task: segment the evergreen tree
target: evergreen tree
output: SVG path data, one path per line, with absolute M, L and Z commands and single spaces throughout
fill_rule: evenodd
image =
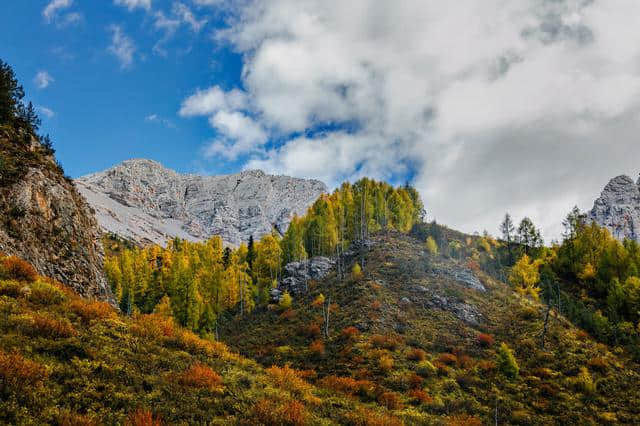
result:
M 503 241 L 507 244 L 507 248 L 509 257 L 509 261 L 510 265 L 513 261 L 512 246 L 514 236 L 515 228 L 513 222 L 509 213 L 506 213 L 503 221 L 500 226 L 500 230 L 502 234 Z

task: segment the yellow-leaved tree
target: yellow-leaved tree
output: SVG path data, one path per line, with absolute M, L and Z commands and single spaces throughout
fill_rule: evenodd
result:
M 509 276 L 509 280 L 518 292 L 523 295 L 528 295 L 537 301 L 539 298 L 540 289 L 537 285 L 540 280 L 540 276 L 539 269 L 541 262 L 540 260 L 533 260 L 526 254 L 521 257 L 511 269 Z

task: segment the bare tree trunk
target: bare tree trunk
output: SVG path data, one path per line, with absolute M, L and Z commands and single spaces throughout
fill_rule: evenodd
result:
M 330 311 L 330 307 L 331 301 L 329 297 L 323 305 L 323 313 L 324 325 L 323 330 L 325 339 L 329 339 L 329 329 Z

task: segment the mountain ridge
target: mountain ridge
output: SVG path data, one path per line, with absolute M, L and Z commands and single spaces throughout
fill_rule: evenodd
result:
M 316 180 L 270 175 L 260 170 L 247 170 L 234 174 L 208 176 L 193 174 L 182 174 L 168 168 L 153 160 L 143 159 L 130 159 L 103 171 L 84 176 L 75 180 L 79 190 L 96 212 L 96 216 L 102 229 L 141 244 L 153 243 L 162 244 L 174 237 L 196 241 L 204 240 L 214 235 L 220 235 L 227 244 L 238 245 L 251 237 L 258 238 L 276 229 L 283 234 L 294 214 L 301 215 L 327 188 L 325 184 Z

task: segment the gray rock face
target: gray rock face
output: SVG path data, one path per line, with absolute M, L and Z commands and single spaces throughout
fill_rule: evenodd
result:
M 280 282 L 278 288 L 280 292 L 288 291 L 291 294 L 297 294 L 305 291 L 308 280 L 319 280 L 325 277 L 334 265 L 336 261 L 326 257 L 318 256 L 310 259 L 298 262 L 291 262 L 286 265 L 284 273 L 285 278 Z
M 76 183 L 80 191 L 95 210 L 97 219 L 102 229 L 142 244 L 150 243 L 165 244 L 167 239 L 175 237 L 196 241 L 204 240 L 214 235 L 220 235 L 225 242 L 236 245 L 247 241 L 252 234 L 256 239 L 270 232 L 275 228 L 281 232 L 286 230 L 293 214 L 303 215 L 306 210 L 323 192 L 327 192 L 327 187 L 320 181 L 268 175 L 257 169 L 230 175 L 214 176 L 185 175 L 166 168 L 154 161 L 139 159 L 126 161 L 119 165 L 105 171 L 79 178 Z
M 463 285 L 464 286 L 477 291 L 485 292 L 487 290 L 484 286 L 471 270 L 467 269 L 451 268 L 442 268 L 438 269 L 435 269 L 435 273 L 439 275 L 447 277 Z
M 637 184 L 629 177 L 625 175 L 621 175 L 611 180 L 605 187 L 600 196 L 594 203 L 594 205 L 589 215 L 589 219 L 606 228 L 611 232 L 614 237 L 620 240 L 627 238 L 640 242 L 640 180 Z
M 444 296 L 433 291 L 421 285 L 416 285 L 411 288 L 413 295 L 410 300 L 422 306 L 427 309 L 440 309 L 450 313 L 460 320 L 472 325 L 479 325 L 483 320 L 483 316 L 476 307 L 456 298 Z
M 53 156 L 46 156 L 37 164 L 30 165 L 19 181 L 7 186 L 0 186 L 0 251 L 10 255 L 15 255 L 31 263 L 40 274 L 53 278 L 71 287 L 82 296 L 103 300 L 115 304 L 111 290 L 102 272 L 103 255 L 99 229 L 89 206 L 70 181 L 64 178 L 62 172 L 56 167 Z M 0 131 L 0 146 L 11 143 L 11 136 Z

